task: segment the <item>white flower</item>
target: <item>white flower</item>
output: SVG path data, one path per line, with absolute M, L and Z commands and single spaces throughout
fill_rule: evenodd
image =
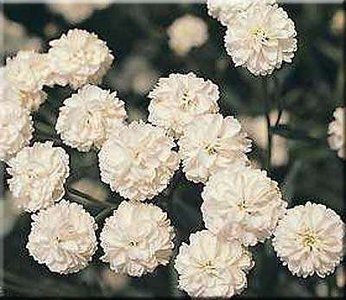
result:
M 177 137 L 183 133 L 185 126 L 199 115 L 218 112 L 219 108 L 217 102 L 219 98 L 219 91 L 218 86 L 209 80 L 205 80 L 197 77 L 193 72 L 186 74 L 170 74 L 168 78 L 160 78 L 156 87 L 150 92 L 148 96 L 151 100 L 149 107 L 149 115 L 148 120 L 152 123 L 170 130 Z
M 62 199 L 59 203 L 32 216 L 33 221 L 31 227 L 31 231 L 28 238 L 27 248 L 29 252 L 38 263 L 46 265 L 50 271 L 64 274 L 75 273 L 86 267 L 91 259 L 97 248 L 97 242 L 95 232 L 97 226 L 92 216 L 80 205 L 76 203 L 71 203 Z
M 330 148 L 337 151 L 338 156 L 343 159 L 345 159 L 346 158 L 345 151 L 345 108 L 343 107 L 337 107 L 333 113 L 334 119 L 329 125 L 328 132 L 329 135 L 328 140 Z
M 248 160 L 245 153 L 251 151 L 251 142 L 247 137 L 246 133 L 243 132 L 240 123 L 233 117 L 229 116 L 225 118 L 220 114 L 206 114 L 196 118 L 187 125 L 183 135 L 178 142 L 179 146 L 179 153 L 182 160 L 184 169 L 187 179 L 191 180 L 196 183 L 201 182 L 205 183 L 212 174 L 235 163 L 241 163 L 245 164 Z
M 100 10 L 106 8 L 111 2 L 99 0 L 94 3 L 81 3 L 81 1 L 73 2 L 64 1 L 60 1 L 55 3 L 49 3 L 48 6 L 50 10 L 54 13 L 62 15 L 66 21 L 70 23 L 75 24 L 79 23 L 87 19 L 92 15 L 95 10 Z
M 241 246 L 239 242 L 235 241 L 231 243 L 221 240 L 207 230 L 204 230 L 190 235 L 190 244 L 183 243 L 179 249 L 179 253 L 175 261 L 175 268 L 179 275 L 179 288 L 184 290 L 192 297 L 223 297 L 221 298 L 231 297 L 236 294 L 240 294 L 247 286 L 247 282 L 246 273 L 253 267 L 254 263 L 249 252 Z
M 40 209 L 45 208 L 51 205 L 62 198 L 64 194 L 64 183 L 69 174 L 69 158 L 67 153 L 61 147 L 53 147 L 53 142 L 37 143 L 32 146 L 24 148 L 13 158 L 8 162 L 9 167 L 7 170 L 11 177 L 8 181 L 10 190 L 14 198 L 18 200 L 20 206 L 29 212 L 34 212 Z
M 173 245 L 174 231 L 166 214 L 158 207 L 151 204 L 134 203 L 123 201 L 119 206 L 112 216 L 106 219 L 104 227 L 100 235 L 101 246 L 106 254 L 100 259 L 110 263 L 110 268 L 117 273 L 124 273 L 135 277 L 139 277 L 147 273 L 151 273 L 160 265 L 167 265 L 172 254 Z
M 287 210 L 286 214 L 279 223 L 274 233 L 273 244 L 275 250 L 278 256 L 294 275 L 303 277 L 312 276 L 315 272 L 319 277 L 324 277 L 332 273 L 341 260 L 343 255 L 343 240 L 345 232 L 345 226 L 340 217 L 332 210 L 323 205 L 308 202 L 304 205 L 300 205 Z
M 76 89 L 88 83 L 95 84 L 99 83 L 111 65 L 114 58 L 104 41 L 100 40 L 96 34 L 87 32 L 86 30 L 74 29 L 64 34 L 58 39 L 54 40 L 49 43 L 51 47 L 48 52 L 48 56 L 51 68 L 55 73 L 56 81 L 59 84 L 63 85 L 68 83 L 74 88 Z
M 267 122 L 265 116 L 261 115 L 256 117 L 244 116 L 238 119 L 244 129 L 254 141 L 258 146 L 264 150 L 267 149 L 268 140 L 267 135 Z M 271 148 L 272 146 L 271 165 L 276 167 L 286 165 L 288 161 L 289 157 L 289 149 L 288 140 L 281 136 L 273 134 Z M 289 115 L 287 111 L 283 111 L 280 120 L 279 125 L 287 124 L 289 120 Z M 272 111 L 269 115 L 271 124 L 275 124 L 278 116 L 278 111 Z
M 4 70 L 4 76 L 11 86 L 19 91 L 19 93 L 22 105 L 32 111 L 37 110 L 41 104 L 45 101 L 47 97 L 46 93 L 42 90 L 44 85 L 48 83 L 50 72 L 46 54 L 41 54 L 34 51 L 19 51 L 15 57 L 11 58 L 7 58 Z
M 277 184 L 268 177 L 265 171 L 242 166 L 226 169 L 213 175 L 207 183 L 202 193 L 202 197 L 204 201 L 201 207 L 205 224 L 208 229 L 222 238 L 229 240 L 237 239 L 246 246 L 253 246 L 261 242 L 270 237 L 276 226 L 278 221 L 284 213 L 287 203 L 283 200 Z
M 167 32 L 169 39 L 169 46 L 177 55 L 184 56 L 193 48 L 202 46 L 207 41 L 208 37 L 208 28 L 206 23 L 201 18 L 191 15 L 187 14 L 175 20 L 172 24 L 168 29 Z
M 269 5 L 276 3 L 276 0 L 207 0 L 208 14 L 219 21 L 220 21 L 222 25 L 227 26 L 232 24 L 238 14 L 242 13 L 248 9 L 253 5 L 260 3 L 264 4 Z
M 21 106 L 20 97 L 18 91 L 11 88 L 3 77 L 2 74 L 3 69 L 1 69 L 0 74 L 1 83 L 0 84 L 0 107 L 1 105 L 0 114 L 0 161 L 7 160 L 13 156 L 26 145 L 28 145 L 32 137 L 33 129 L 33 123 L 29 112 L 25 107 Z
M 58 119 L 56 125 L 56 129 L 65 144 L 84 152 L 88 151 L 93 147 L 100 148 L 109 136 L 117 131 L 123 124 L 126 114 L 123 101 L 119 100 L 116 92 L 111 93 L 96 86 L 90 85 L 86 85 L 79 90 L 69 98 L 64 101 L 64 106 L 61 107 Z
M 231 56 L 235 66 L 243 66 L 256 76 L 260 75 L 264 76 L 272 73 L 275 68 L 280 68 L 283 62 L 291 63 L 297 48 L 296 32 L 294 22 L 290 19 L 285 11 L 276 5 L 270 6 L 262 4 L 252 6 L 243 13 L 237 14 L 232 25 L 228 27 L 225 39 L 225 46 L 228 54 Z
M 168 137 L 165 133 L 163 129 L 141 122 L 133 122 L 129 125 L 124 127 L 117 136 L 112 137 L 105 142 L 99 153 L 99 165 L 101 173 L 101 180 L 110 185 L 111 189 L 117 192 L 123 197 L 132 200 L 136 200 L 143 201 L 147 199 L 151 199 L 165 189 L 179 164 L 178 154 L 171 149 L 175 147 L 173 139 Z

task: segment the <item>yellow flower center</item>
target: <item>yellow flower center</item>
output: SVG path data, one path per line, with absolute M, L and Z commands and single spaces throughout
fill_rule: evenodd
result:
M 203 261 L 199 262 L 199 266 L 202 272 L 206 272 L 207 273 L 210 275 L 217 275 L 215 274 L 216 270 L 216 267 L 212 262 L 211 260 L 205 260 L 207 261 Z
M 208 144 L 205 148 L 205 149 L 208 154 L 209 155 L 213 155 L 217 153 L 216 146 L 211 144 L 209 146 Z
M 181 100 L 181 107 L 185 110 L 187 110 L 195 106 L 195 102 L 193 101 L 189 95 L 190 94 L 186 91 L 184 91 L 183 96 Z
M 255 27 L 250 30 L 252 31 L 250 31 L 253 36 L 261 42 L 264 43 L 269 41 L 269 39 L 266 32 L 263 28 L 259 27 Z
M 318 239 L 317 235 L 310 230 L 307 230 L 301 234 L 299 234 L 302 242 L 304 246 L 305 247 L 309 247 L 310 249 L 310 250 L 315 247 L 316 247 L 317 243 L 318 243 Z

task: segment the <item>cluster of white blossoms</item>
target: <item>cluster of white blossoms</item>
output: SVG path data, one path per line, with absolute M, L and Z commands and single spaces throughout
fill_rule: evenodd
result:
M 86 84 L 100 81 L 113 61 L 113 57 L 104 42 L 95 35 L 84 30 L 75 29 L 69 30 L 67 34 L 63 34 L 61 38 L 50 43 L 51 47 L 48 53 L 40 53 L 32 50 L 28 51 L 19 51 L 15 56 L 6 58 L 6 65 L 1 68 L 1 105 L 7 109 L 2 109 L 0 113 L 0 122 L 1 126 L 0 137 L 1 142 L 0 149 L 0 160 L 6 160 L 13 156 L 25 146 L 28 145 L 32 137 L 33 128 L 30 113 L 38 110 L 41 104 L 47 99 L 47 95 L 43 88 L 46 86 L 52 86 L 56 84 L 63 85 L 69 84 L 76 89 Z M 123 114 L 120 107 L 117 116 Z
M 123 201 L 111 217 L 107 218 L 100 236 L 101 244 L 105 254 L 101 259 L 110 264 L 110 268 L 117 273 L 124 273 L 135 277 L 139 277 L 147 273 L 153 272 L 158 265 L 167 265 L 172 255 L 174 245 L 173 240 L 175 236 L 173 227 L 171 225 L 166 213 L 156 206 L 152 204 L 141 203 L 137 202 L 129 202 Z
M 266 173 L 267 172 L 240 165 L 239 166 L 226 169 L 217 173 L 210 178 L 205 187 L 202 194 L 203 201 L 202 208 L 203 217 L 206 227 L 223 239 L 230 240 L 238 239 L 244 246 L 253 246 L 263 241 L 271 236 L 276 226 L 278 221 L 284 213 L 287 203 L 283 200 L 279 189 L 277 183 L 267 177 Z
M 270 74 L 276 69 L 280 68 L 284 62 L 291 63 L 297 48 L 297 43 L 295 25 L 284 10 L 275 3 L 275 0 L 235 0 L 231 1 L 217 0 L 208 0 L 208 4 L 209 14 L 218 19 L 223 25 L 227 26 L 227 31 L 224 40 L 227 54 L 230 55 L 236 67 L 241 66 L 246 67 L 252 74 L 265 76 Z
M 53 40 L 48 43 L 51 47 L 48 52 L 48 59 L 50 64 L 50 68 L 54 73 L 56 82 L 62 85 L 68 84 L 75 89 L 79 88 L 88 83 L 92 84 L 96 84 L 100 82 L 102 78 L 110 67 L 114 58 L 104 41 L 100 40 L 96 34 L 87 32 L 86 30 L 75 29 L 69 30 L 67 34 L 63 34 L 59 39 Z
M 12 192 L 13 198 L 18 199 L 18 204 L 29 212 L 34 212 L 40 209 L 45 208 L 51 205 L 62 198 L 64 194 L 64 184 L 69 174 L 69 158 L 66 152 L 61 147 L 53 147 L 53 142 L 46 142 L 44 143 L 34 143 L 33 146 L 23 148 L 16 156 L 8 161 L 9 168 L 7 170 L 11 177 L 8 181 L 10 190 Z
M 127 126 L 125 126 L 114 136 L 105 142 L 99 153 L 99 164 L 101 175 L 101 180 L 110 185 L 111 189 L 117 192 L 124 198 L 131 200 L 143 201 L 154 197 L 166 188 L 175 171 L 179 165 L 178 153 L 172 150 L 175 146 L 173 139 L 167 136 L 163 129 L 141 122 L 134 121 Z
M 0 88 L 0 107 L 1 105 L 0 114 L 0 161 L 5 161 L 13 156 L 26 145 L 28 145 L 32 137 L 33 129 L 33 125 L 32 118 L 28 109 L 22 106 L 20 96 L 17 90 L 13 89 L 7 82 L 3 76 L 3 67 L 0 72 L 1 79 Z
M 346 147 L 345 142 L 345 124 L 346 126 L 345 117 L 345 108 L 343 107 L 339 107 L 335 109 L 334 114 L 333 112 L 334 119 L 329 125 L 328 132 L 329 136 L 328 141 L 331 149 L 336 150 L 339 157 L 345 160 L 346 156 L 345 147 Z
M 219 99 L 219 87 L 211 81 L 199 78 L 193 72 L 186 74 L 170 74 L 168 78 L 160 78 L 155 88 L 150 92 L 148 96 L 151 101 L 148 108 L 149 112 L 148 120 L 153 124 L 167 129 L 173 136 L 177 137 L 181 136 L 187 124 L 200 115 L 211 113 L 215 113 L 219 111 L 217 100 Z
M 251 255 L 239 242 L 235 241 L 231 243 L 219 239 L 208 231 L 204 230 L 190 235 L 190 244 L 183 243 L 179 249 L 179 253 L 175 260 L 175 268 L 179 274 L 179 287 L 187 292 L 192 297 L 231 297 L 239 293 L 247 287 L 247 273 L 254 265 Z
M 197 117 L 187 125 L 182 136 L 179 141 L 179 153 L 182 160 L 185 174 L 188 179 L 194 182 L 207 182 L 210 176 L 235 163 L 246 163 L 248 160 L 246 155 L 251 149 L 251 142 L 247 137 L 246 133 L 242 131 L 241 125 L 234 117 L 230 116 L 225 118 L 220 114 L 206 114 Z
M 66 85 L 79 90 L 63 102 L 55 128 L 65 144 L 82 152 L 97 151 L 101 180 L 124 199 L 105 222 L 99 237 L 104 254 L 101 258 L 116 273 L 138 277 L 153 272 L 160 265 L 167 265 L 173 255 L 175 232 L 167 213 L 153 204 L 145 203 L 160 194 L 169 184 L 180 164 L 187 179 L 204 185 L 201 208 L 205 230 L 190 234 L 189 243 L 180 245 L 174 266 L 178 274 L 179 287 L 193 297 L 231 297 L 242 292 L 247 286 L 247 275 L 254 265 L 250 248 L 271 238 L 276 253 L 294 275 L 306 277 L 315 274 L 322 277 L 332 272 L 342 259 L 345 225 L 336 213 L 322 205 L 309 203 L 288 209 L 277 183 L 268 177 L 267 172 L 251 166 L 247 155 L 251 149 L 251 141 L 239 122 L 232 116 L 222 116 L 219 112 L 219 87 L 211 81 L 198 77 L 193 73 L 171 75 L 160 79 L 148 96 L 150 100 L 148 123 L 141 121 L 126 122 L 127 117 L 123 102 L 117 97 L 117 93 L 96 87 L 113 62 L 111 51 L 97 35 L 80 29 L 73 29 L 50 43 L 48 54 L 22 50 L 14 57 L 6 60 L 6 65 L 2 70 L 0 124 L 0 159 L 6 161 L 9 187 L 13 197 L 27 212 L 35 212 L 27 245 L 29 252 L 38 263 L 46 265 L 50 271 L 65 274 L 78 272 L 87 266 L 97 248 L 96 221 L 82 206 L 62 199 L 65 193 L 64 185 L 69 174 L 69 157 L 63 148 L 53 146 L 53 142 L 36 142 L 30 145 L 33 129 L 30 113 L 38 109 L 46 98 L 43 86 Z M 267 75 L 284 62 L 291 62 L 297 46 L 294 24 L 283 9 L 274 4 L 275 0 L 235 0 L 229 3 L 209 0 L 208 5 L 210 14 L 218 18 L 228 27 L 225 40 L 227 50 L 236 64 L 248 68 L 254 75 Z M 180 55 L 186 54 L 191 48 L 203 44 L 207 38 L 207 29 L 203 21 L 190 15 L 176 21 L 169 30 L 171 47 Z M 344 157 L 344 108 L 338 108 L 334 114 L 335 119 L 329 126 L 329 141 L 331 148 L 337 150 L 340 157 Z M 110 207 L 95 218 L 98 222 L 116 206 L 105 202 L 107 194 L 101 192 L 102 204 Z M 74 192 L 70 189 L 67 198 Z
M 57 204 L 32 216 L 33 221 L 31 231 L 28 238 L 27 248 L 31 254 L 38 263 L 46 265 L 50 271 L 62 274 L 66 274 L 78 272 L 87 266 L 91 259 L 97 248 L 97 243 L 95 231 L 97 228 L 94 218 L 80 205 L 63 200 Z
M 168 29 L 167 32 L 169 39 L 169 46 L 177 55 L 182 56 L 186 55 L 190 52 L 192 48 L 199 47 L 206 43 L 208 39 L 208 28 L 206 23 L 201 18 L 191 15 L 184 15 L 173 22 Z
M 15 57 L 6 59 L 6 66 L 4 69 L 4 77 L 9 83 L 13 87 L 17 89 L 23 106 L 27 108 L 31 111 L 36 111 L 39 107 L 46 99 L 47 95 L 42 89 L 47 82 L 50 72 L 46 55 L 33 51 L 19 51 Z
M 86 85 L 79 90 L 69 98 L 65 100 L 60 110 L 59 116 L 56 125 L 56 129 L 65 144 L 84 152 L 90 150 L 92 146 L 100 148 L 109 137 L 112 134 L 124 125 L 124 120 L 126 117 L 126 112 L 124 108 L 124 102 L 117 98 L 117 92 L 112 93 L 93 85 Z
M 238 14 L 243 13 L 253 5 L 261 3 L 268 5 L 276 4 L 277 0 L 207 0 L 208 14 L 219 21 L 222 25 L 227 26 L 231 25 L 235 20 Z
M 279 223 L 274 234 L 273 245 L 275 250 L 280 258 L 293 274 L 304 277 L 310 276 L 317 272 L 317 276 L 324 277 L 332 273 L 344 254 L 343 245 L 345 233 L 345 225 L 337 214 L 332 210 L 323 205 L 307 202 L 306 205 L 300 205 L 287 210 L 286 214 Z

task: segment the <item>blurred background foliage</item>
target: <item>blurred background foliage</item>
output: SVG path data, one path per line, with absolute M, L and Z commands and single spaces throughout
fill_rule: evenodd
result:
M 23 48 L 36 48 L 47 51 L 48 41 L 59 36 L 70 28 L 82 28 L 98 34 L 114 52 L 115 62 L 100 86 L 118 91 L 120 98 L 125 101 L 130 120 L 147 118 L 149 101 L 146 96 L 159 77 L 172 73 L 193 71 L 200 76 L 210 79 L 219 85 L 221 94 L 219 101 L 223 115 L 234 115 L 241 120 L 258 120 L 250 126 L 256 144 L 251 155 L 254 164 L 258 167 L 264 166 L 264 144 L 262 136 L 266 134 L 263 125 L 264 105 L 261 93 L 261 81 L 242 68 L 235 69 L 223 46 L 224 28 L 215 20 L 208 16 L 206 6 L 201 4 L 118 4 L 114 3 L 105 8 L 94 11 L 91 16 L 77 24 L 70 23 L 61 15 L 53 13 L 46 4 L 4 4 L 2 10 L 2 19 L 22 25 L 15 27 L 3 22 L 2 32 L 4 38 L 1 50 L 3 65 L 6 57 Z M 328 124 L 332 119 L 332 113 L 337 106 L 342 106 L 344 100 L 343 29 L 335 29 L 332 22 L 335 13 L 343 9 L 341 4 L 282 4 L 295 23 L 298 34 L 298 49 L 293 64 L 285 66 L 268 79 L 271 108 L 275 112 L 281 105 L 287 115 L 284 126 L 280 126 L 273 131 L 282 137 L 282 143 L 273 149 L 274 155 L 281 152 L 284 158 L 274 165 L 271 172 L 272 178 L 278 181 L 290 207 L 310 201 L 325 204 L 344 217 L 343 195 L 344 190 L 343 163 L 329 147 L 326 140 Z M 3 266 L 0 275 L 2 279 L 0 293 L 9 296 L 131 296 L 185 296 L 177 288 L 177 279 L 172 263 L 166 267 L 158 267 L 154 273 L 140 278 L 130 278 L 114 274 L 98 259 L 102 253 L 99 249 L 89 267 L 75 275 L 62 276 L 51 273 L 43 266 L 39 265 L 30 257 L 25 247 L 30 229 L 30 215 L 15 210 L 7 192 L 5 164 L 1 163 L 3 185 L 1 207 L 2 216 L 1 235 Z M 62 145 L 70 155 L 71 173 L 67 183 L 66 198 L 87 205 L 87 210 L 97 217 L 101 228 L 105 215 L 98 214 L 107 207 L 107 202 L 118 203 L 123 200 L 100 181 L 96 152 L 81 153 L 62 144 L 54 129 L 58 111 L 64 100 L 74 92 L 68 88 L 45 88 L 49 95 L 48 101 L 33 115 L 35 126 L 34 141 L 54 140 L 56 145 Z M 308 279 L 294 278 L 275 256 L 269 241 L 253 248 L 256 266 L 249 275 L 248 288 L 240 297 L 291 296 L 317 297 L 322 296 L 342 296 L 345 278 L 345 270 L 341 265 L 334 274 L 323 280 L 316 276 Z M 190 233 L 202 229 L 203 223 L 200 210 L 202 185 L 191 184 L 179 170 L 166 191 L 155 198 L 153 202 L 167 211 L 177 232 L 175 254 L 181 241 L 187 241 Z M 184 57 L 176 56 L 168 46 L 167 28 L 176 18 L 190 13 L 201 18 L 208 24 L 209 40 L 202 47 L 194 49 Z M 93 199 L 83 199 L 74 193 L 73 188 L 90 195 Z

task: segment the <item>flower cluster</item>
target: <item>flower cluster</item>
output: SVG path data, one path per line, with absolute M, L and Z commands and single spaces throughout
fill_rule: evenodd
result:
M 6 59 L 6 66 L 4 69 L 4 76 L 11 86 L 16 88 L 23 106 L 32 111 L 37 110 L 47 97 L 46 93 L 42 90 L 47 81 L 50 74 L 48 63 L 47 56 L 33 51 L 19 51 L 15 57 Z
M 7 170 L 11 177 L 8 181 L 10 190 L 14 198 L 18 199 L 19 205 L 29 212 L 34 212 L 40 209 L 45 208 L 51 205 L 62 198 L 64 194 L 64 183 L 69 174 L 69 158 L 66 152 L 61 147 L 53 147 L 53 142 L 47 142 L 43 143 L 36 143 L 32 146 L 23 148 L 16 156 L 8 161 L 9 168 Z
M 294 23 L 283 9 L 277 5 L 275 0 L 236 0 L 232 1 L 214 0 L 208 0 L 208 6 L 209 14 L 219 20 L 223 25 L 227 26 L 227 31 L 224 40 L 227 54 L 231 56 L 235 66 L 242 66 L 247 68 L 252 74 L 265 76 L 270 74 L 276 69 L 280 68 L 283 62 L 291 63 L 297 48 L 296 32 Z
M 258 5 L 259 3 L 263 3 L 269 5 L 276 3 L 276 0 L 207 0 L 208 14 L 219 21 L 222 25 L 226 26 L 231 25 L 240 13 L 243 13 L 253 5 Z
M 253 246 L 262 241 L 270 237 L 278 222 L 284 213 L 287 203 L 283 201 L 277 183 L 268 178 L 266 172 L 260 170 L 242 166 L 241 165 L 236 167 L 227 169 L 219 172 L 212 176 L 205 186 L 202 195 L 203 201 L 202 208 L 203 216 L 206 227 L 219 236 L 227 240 L 239 239 L 246 246 Z
M 246 274 L 255 265 L 249 252 L 244 249 L 239 242 L 235 241 L 231 243 L 221 240 L 206 230 L 204 230 L 190 235 L 190 245 L 183 243 L 179 249 L 179 253 L 175 261 L 175 268 L 179 274 L 179 287 L 187 292 L 192 297 L 231 297 L 236 294 L 238 294 L 247 287 L 247 279 Z
M 38 263 L 46 265 L 50 271 L 65 274 L 78 272 L 87 266 L 97 249 L 96 224 L 113 211 L 113 215 L 106 219 L 100 234 L 101 247 L 104 253 L 100 260 L 108 263 L 112 272 L 138 277 L 151 273 L 159 266 L 168 264 L 173 254 L 175 231 L 166 212 L 152 203 L 145 203 L 160 194 L 169 184 L 180 163 L 187 179 L 203 185 L 201 210 L 205 229 L 191 234 L 188 243 L 181 244 L 174 262 L 180 288 L 193 297 L 231 297 L 242 292 L 247 286 L 247 275 L 254 265 L 250 248 L 271 238 L 276 254 L 294 275 L 306 277 L 314 274 L 323 277 L 331 273 L 342 259 L 345 225 L 336 213 L 322 205 L 309 203 L 288 209 L 277 183 L 269 177 L 268 173 L 251 165 L 247 155 L 251 150 L 251 139 L 234 116 L 222 116 L 219 111 L 219 87 L 210 80 L 197 77 L 194 73 L 182 74 L 173 73 L 159 80 L 148 96 L 150 100 L 148 123 L 141 121 L 126 122 L 127 117 L 123 102 L 117 97 L 117 93 L 96 87 L 113 62 L 111 51 L 97 35 L 75 28 L 50 43 L 48 54 L 21 50 L 15 57 L 6 59 L 6 66 L 2 70 L 0 125 L 0 159 L 7 161 L 8 183 L 12 196 L 27 212 L 34 212 L 27 247 L 30 254 Z M 297 47 L 296 34 L 293 21 L 289 19 L 286 12 L 275 4 L 275 0 L 237 0 L 227 3 L 216 0 L 208 0 L 209 13 L 227 26 L 226 48 L 236 65 L 244 66 L 255 75 L 269 75 L 284 62 L 291 62 Z M 101 180 L 126 200 L 116 205 L 106 202 L 106 194 L 101 192 L 104 201 L 97 204 L 110 206 L 95 219 L 80 205 L 63 199 L 75 200 L 73 193 L 82 198 L 83 192 L 69 188 L 65 194 L 64 186 L 69 173 L 69 157 L 63 148 L 53 146 L 53 142 L 36 142 L 30 145 L 33 129 L 30 112 L 36 111 L 46 98 L 43 86 L 66 85 L 79 90 L 63 102 L 55 127 L 64 144 L 82 152 L 97 151 Z M 180 55 L 185 55 L 191 48 L 202 45 L 207 40 L 207 29 L 203 21 L 191 16 L 185 16 L 174 23 L 169 30 L 171 47 Z M 329 142 L 332 149 L 337 150 L 340 157 L 344 158 L 344 108 L 337 108 L 334 114 L 335 119 L 329 126 Z
M 92 84 L 96 84 L 100 82 L 102 78 L 110 67 L 114 58 L 104 41 L 100 40 L 96 34 L 87 32 L 88 31 L 77 29 L 69 30 L 67 34 L 63 34 L 59 39 L 50 41 L 49 45 L 51 46 L 48 52 L 48 59 L 50 64 L 50 68 L 54 73 L 56 82 L 62 85 L 68 84 L 75 89 L 79 88 L 88 83 Z
M 172 255 L 174 231 L 166 214 L 158 207 L 151 204 L 137 203 L 123 201 L 119 206 L 112 216 L 107 219 L 100 236 L 101 244 L 105 254 L 101 259 L 106 262 L 110 262 L 110 268 L 117 273 L 124 273 L 135 277 L 139 277 L 146 273 L 150 273 L 154 271 L 158 265 L 167 265 Z
M 89 151 L 93 147 L 100 148 L 107 139 L 122 126 L 126 115 L 123 102 L 117 98 L 117 92 L 111 93 L 96 86 L 91 85 L 87 85 L 77 91 L 79 92 L 64 101 L 64 106 L 61 107 L 58 119 L 56 125 L 56 130 L 61 136 L 64 143 L 81 151 Z
M 94 34 L 84 30 L 74 29 L 65 34 L 59 39 L 50 42 L 51 47 L 47 53 L 40 53 L 33 50 L 19 51 L 15 56 L 6 58 L 6 66 L 1 68 L 1 105 L 5 108 L 0 111 L 0 122 L 1 126 L 0 137 L 1 142 L 0 149 L 0 160 L 6 160 L 13 156 L 31 141 L 33 129 L 30 113 L 38 110 L 40 106 L 48 97 L 43 87 L 56 84 L 63 85 L 69 84 L 75 88 L 81 87 L 87 84 L 100 81 L 113 61 L 113 57 L 103 41 Z M 124 111 L 119 107 L 116 114 L 119 119 L 124 118 Z M 122 106 L 115 98 L 115 106 Z
M 166 188 L 175 171 L 179 165 L 179 161 L 178 154 L 171 149 L 175 146 L 173 139 L 167 136 L 163 129 L 141 122 L 133 122 L 120 130 L 117 136 L 114 136 L 106 141 L 99 154 L 99 163 L 102 181 L 110 185 L 111 189 L 118 192 L 123 197 L 132 200 L 143 201 L 147 199 L 151 199 Z
M 199 47 L 206 43 L 208 36 L 208 29 L 206 23 L 202 19 L 192 15 L 185 15 L 175 20 L 171 26 L 169 27 L 167 31 L 169 39 L 169 46 L 177 55 L 181 56 L 185 56 L 191 49 L 195 47 Z
M 153 124 L 165 128 L 177 138 L 182 134 L 185 127 L 188 123 L 198 116 L 210 113 L 216 113 L 219 109 L 217 101 L 219 98 L 219 91 L 218 86 L 209 80 L 197 77 L 193 72 L 186 74 L 170 74 L 168 78 L 160 78 L 155 88 L 150 92 L 148 96 L 151 101 L 149 105 L 149 115 L 148 120 Z
M 240 123 L 233 117 L 229 116 L 225 118 L 220 114 L 206 114 L 196 118 L 187 125 L 183 135 L 179 141 L 180 153 L 183 164 L 185 174 L 188 179 L 194 182 L 206 182 L 212 174 L 218 173 L 221 169 L 226 168 L 234 163 L 246 163 L 248 159 L 245 154 L 251 150 L 251 142 L 247 137 L 246 133 L 242 131 Z
M 317 276 L 324 277 L 333 272 L 335 268 L 339 263 L 344 253 L 343 248 L 343 243 L 345 232 L 345 226 L 338 215 L 332 210 L 323 205 L 307 202 L 306 206 L 300 205 L 287 210 L 286 214 L 279 223 L 274 234 L 273 245 L 275 250 L 280 258 L 293 274 L 304 277 L 310 276 L 317 272 Z
M 28 145 L 33 133 L 33 122 L 29 110 L 21 105 L 21 99 L 18 91 L 12 88 L 3 77 L 3 70 L 1 70 L 0 99 L 1 110 L 0 111 L 0 161 L 7 160 L 13 156 L 26 145 Z
M 86 267 L 91 259 L 97 248 L 97 242 L 95 232 L 97 226 L 92 216 L 80 205 L 63 200 L 57 204 L 32 216 L 32 228 L 28 238 L 27 248 L 31 254 L 38 263 L 47 265 L 50 271 L 64 274 L 75 273 Z

